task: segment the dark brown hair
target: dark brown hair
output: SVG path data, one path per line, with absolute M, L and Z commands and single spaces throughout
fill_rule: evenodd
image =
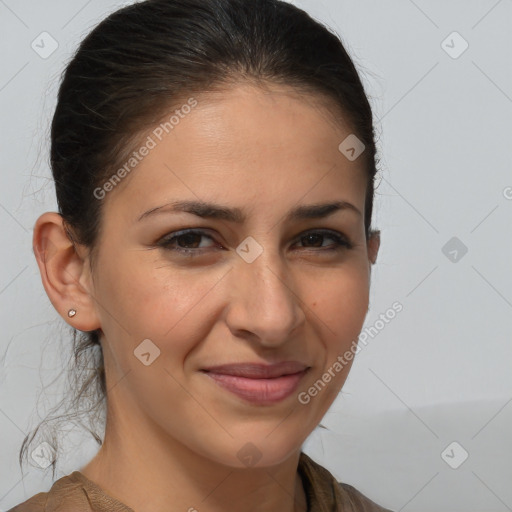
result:
M 59 210 L 72 240 L 89 248 L 93 257 L 101 225 L 101 202 L 92 193 L 107 180 L 133 149 L 136 138 L 187 97 L 216 89 L 228 88 L 231 83 L 244 80 L 287 85 L 327 100 L 365 146 L 363 158 L 367 176 L 365 207 L 365 229 L 367 239 L 372 235 L 371 224 L 377 160 L 372 111 L 356 68 L 338 36 L 297 7 L 280 0 L 147 0 L 123 8 L 108 16 L 85 37 L 64 71 L 51 127 L 51 164 Z M 101 438 L 94 430 L 92 419 L 106 402 L 105 375 L 98 331 L 82 333 L 74 330 L 72 385 L 76 393 L 67 410 L 76 411 L 56 418 L 73 419 L 81 405 L 88 426 L 81 422 L 101 445 Z M 24 439 L 19 456 L 20 465 L 41 424 Z M 44 438 L 57 448 L 57 438 L 54 433 Z

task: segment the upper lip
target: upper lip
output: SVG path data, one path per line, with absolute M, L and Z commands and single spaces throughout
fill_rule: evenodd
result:
M 280 376 L 298 373 L 310 368 L 306 365 L 296 361 L 285 361 L 280 363 L 268 364 L 254 362 L 227 364 L 220 365 L 204 368 L 203 371 L 222 374 L 256 379 L 271 378 L 275 378 Z

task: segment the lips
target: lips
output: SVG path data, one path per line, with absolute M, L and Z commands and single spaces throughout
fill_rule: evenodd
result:
M 289 397 L 295 392 L 301 381 L 308 372 L 310 367 L 295 361 L 286 361 L 286 362 L 269 365 L 253 363 L 225 364 L 202 370 L 206 377 L 217 385 L 242 399 L 255 405 L 268 406 L 275 404 Z
M 296 390 L 300 382 L 311 367 L 295 361 L 287 361 L 270 365 L 255 363 L 242 363 L 213 366 L 201 371 L 217 385 L 244 400 L 253 404 L 264 405 L 274 404 L 292 395 Z
M 269 365 L 260 363 L 240 363 L 219 365 L 210 367 L 202 370 L 207 372 L 253 379 L 267 379 L 276 378 L 281 376 L 295 374 L 306 370 L 308 366 L 299 362 L 293 361 L 287 361 Z

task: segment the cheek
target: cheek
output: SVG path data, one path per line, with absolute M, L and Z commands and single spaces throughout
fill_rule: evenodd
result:
M 125 257 L 110 264 L 103 265 L 99 280 L 101 284 L 100 295 L 102 302 L 116 317 L 130 333 L 141 335 L 149 334 L 160 326 L 169 329 L 172 325 L 173 318 L 182 315 L 188 304 L 194 298 L 194 288 L 180 272 L 171 273 L 160 264 L 152 263 L 145 258 Z
M 168 358 L 170 352 L 174 360 L 179 361 L 203 338 L 211 327 L 208 321 L 210 316 L 208 308 L 213 304 L 207 298 L 215 296 L 215 287 L 225 271 L 205 273 L 196 273 L 170 266 L 147 259 L 133 257 L 121 259 L 110 265 L 104 265 L 99 280 L 101 284 L 98 301 L 102 306 L 102 328 L 108 341 L 118 346 L 117 352 L 130 366 L 132 362 L 130 356 L 134 349 L 145 339 L 149 339 L 160 349 L 162 357 L 161 361 Z M 128 345 L 132 350 L 125 350 Z
M 324 326 L 324 330 L 331 344 L 337 345 L 350 341 L 359 334 L 368 310 L 369 298 L 369 285 L 366 271 L 363 266 L 351 266 L 350 270 L 341 268 L 338 272 L 330 272 L 325 279 L 320 279 L 315 282 L 308 292 L 309 300 L 309 306 L 313 314 L 311 322 Z
M 311 401 L 311 405 L 317 414 L 316 418 L 318 422 L 335 399 L 347 378 L 353 363 L 358 340 L 368 309 L 369 294 L 367 274 L 363 265 L 331 274 L 329 279 L 317 281 L 314 290 L 310 294 L 310 324 L 315 331 L 316 340 L 314 350 L 321 355 L 317 368 L 301 390 L 308 395 Z M 323 345 L 321 350 L 319 344 Z

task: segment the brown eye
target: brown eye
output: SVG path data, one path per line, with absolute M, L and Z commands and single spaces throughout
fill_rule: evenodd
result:
M 196 230 L 186 230 L 180 232 L 174 233 L 163 238 L 158 243 L 158 245 L 168 250 L 178 251 L 191 256 L 198 255 L 203 252 L 204 249 L 208 249 L 210 247 L 199 247 L 202 238 L 207 238 L 213 241 L 213 238 L 209 235 L 202 231 Z
M 326 230 L 316 230 L 300 236 L 301 241 L 310 247 L 324 247 L 325 250 L 340 250 L 344 248 L 348 249 L 352 248 L 351 243 L 339 233 L 337 232 Z M 327 246 L 323 246 L 322 243 L 327 238 L 335 241 Z
M 186 246 L 193 245 L 194 247 L 192 248 L 197 248 L 196 245 L 200 241 L 203 236 L 202 234 L 195 233 L 189 232 L 191 233 L 186 233 L 175 237 L 175 239 L 178 244 L 181 248 L 184 248 L 182 244 Z M 187 248 L 189 247 L 184 247 Z

